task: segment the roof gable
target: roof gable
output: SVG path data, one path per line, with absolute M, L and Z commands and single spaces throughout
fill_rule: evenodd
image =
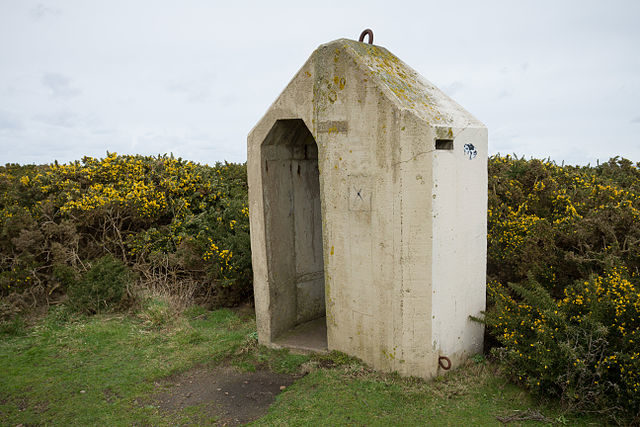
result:
M 371 75 L 373 80 L 383 92 L 389 100 L 402 110 L 406 110 L 414 114 L 420 119 L 434 126 L 485 127 L 482 123 L 452 99 L 409 66 L 383 47 L 368 44 L 346 39 L 340 39 L 329 43 L 324 46 L 341 49 L 349 54 L 356 62 L 360 66 Z

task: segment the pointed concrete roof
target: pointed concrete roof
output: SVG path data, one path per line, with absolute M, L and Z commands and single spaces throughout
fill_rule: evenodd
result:
M 339 39 L 332 42 L 322 45 L 318 49 L 325 47 L 335 49 L 339 49 L 350 55 L 363 70 L 369 73 L 388 99 L 400 109 L 410 111 L 419 118 L 434 126 L 481 127 L 485 127 L 482 123 L 452 99 L 413 69 L 385 48 L 380 46 L 368 44 L 347 39 Z

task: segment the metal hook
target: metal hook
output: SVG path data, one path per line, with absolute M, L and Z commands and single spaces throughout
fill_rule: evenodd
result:
M 368 42 L 369 44 L 373 44 L 373 31 L 370 29 L 365 29 L 361 34 L 359 38 L 359 42 L 363 42 L 366 35 L 370 36 L 369 37 L 369 41 Z
M 451 360 L 447 357 L 445 356 L 441 356 L 438 358 L 438 362 L 440 366 L 444 370 L 448 370 L 451 368 L 452 364 Z M 447 362 L 446 367 L 445 365 L 443 362 L 443 361 Z

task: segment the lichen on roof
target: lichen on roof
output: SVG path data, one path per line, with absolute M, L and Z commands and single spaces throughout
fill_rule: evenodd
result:
M 434 125 L 441 125 L 445 126 L 482 124 L 453 100 L 424 78 L 418 73 L 386 49 L 382 47 L 346 39 L 336 40 L 342 48 L 349 52 L 363 65 L 368 69 L 373 77 L 390 98 L 401 108 L 412 112 L 422 119 Z M 465 123 L 460 123 L 461 118 Z

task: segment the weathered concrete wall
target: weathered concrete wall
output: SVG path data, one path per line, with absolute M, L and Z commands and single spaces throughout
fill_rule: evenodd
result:
M 315 192 L 311 185 L 301 183 L 293 198 L 280 194 L 290 178 L 265 178 L 263 144 L 278 119 L 298 119 L 305 123 L 318 147 L 319 188 L 322 222 L 322 246 L 328 347 L 356 356 L 378 369 L 428 377 L 438 373 L 438 355 L 450 356 L 455 363 L 467 354 L 479 351 L 482 340 L 482 328 L 467 321 L 469 314 L 477 315 L 484 308 L 486 236 L 486 128 L 449 98 L 383 48 L 340 39 L 318 48 L 249 136 L 248 155 L 252 248 L 259 341 L 270 346 L 276 336 L 305 318 L 297 304 L 303 288 L 319 289 L 319 285 L 298 281 L 293 289 L 290 283 L 301 277 L 315 281 L 322 280 L 313 269 L 318 268 L 315 232 L 304 234 L 305 224 L 315 223 L 315 214 L 301 213 L 317 209 L 314 203 L 296 209 L 297 194 Z M 283 217 L 292 202 L 299 219 L 290 235 L 305 235 L 301 263 L 311 268 L 308 273 L 292 255 L 285 260 L 269 261 L 271 253 L 287 254 L 286 248 L 296 247 L 295 239 L 269 221 L 273 217 Z M 471 160 L 463 145 L 472 143 L 477 153 Z M 288 176 L 283 162 L 279 176 Z M 444 150 L 436 149 L 437 141 L 453 141 L 438 146 Z
M 320 163 L 324 205 L 327 305 L 328 346 L 359 357 L 376 367 L 386 370 L 393 369 L 394 349 L 401 346 L 397 320 L 393 317 L 401 303 L 401 282 L 398 278 L 399 246 L 395 239 L 399 235 L 398 194 L 400 175 L 393 165 L 399 161 L 401 148 L 396 136 L 401 115 L 381 93 L 374 79 L 359 66 L 354 66 L 354 58 L 341 48 L 329 45 L 318 49 L 314 73 L 314 123 L 321 152 Z
M 247 161 L 249 192 L 252 262 L 254 277 L 254 292 L 258 334 L 260 343 L 270 346 L 276 338 L 297 322 L 297 292 L 294 286 L 295 257 L 291 250 L 293 247 L 292 222 L 283 221 L 284 234 L 279 234 L 277 229 L 271 229 L 269 217 L 289 217 L 289 211 L 283 205 L 290 206 L 288 197 L 280 202 L 271 197 L 271 191 L 278 187 L 278 183 L 262 174 L 268 160 L 263 151 L 263 145 L 284 145 L 281 140 L 285 135 L 273 134 L 271 143 L 267 138 L 279 119 L 302 119 L 308 130 L 311 124 L 312 106 L 308 94 L 313 91 L 312 80 L 305 75 L 311 67 L 308 61 L 265 115 L 248 136 L 248 156 Z M 275 261 L 280 266 L 271 266 Z M 277 256 L 278 250 L 282 254 Z
M 484 330 L 482 325 L 469 319 L 470 314 L 476 316 L 485 308 L 486 255 L 487 163 L 487 131 L 483 128 L 451 129 L 454 142 L 453 150 L 436 150 L 432 159 L 434 177 L 432 210 L 433 220 L 433 267 L 432 276 L 433 310 L 432 317 L 433 327 L 432 346 L 451 358 L 455 365 L 468 356 L 482 352 Z M 465 144 L 472 144 L 474 152 L 465 152 Z
M 317 146 L 313 137 L 302 120 L 277 120 L 261 146 L 264 209 L 269 290 L 272 311 L 271 318 L 275 318 L 273 334 L 277 335 L 302 322 L 325 316 L 323 263 L 322 252 L 322 229 Z

